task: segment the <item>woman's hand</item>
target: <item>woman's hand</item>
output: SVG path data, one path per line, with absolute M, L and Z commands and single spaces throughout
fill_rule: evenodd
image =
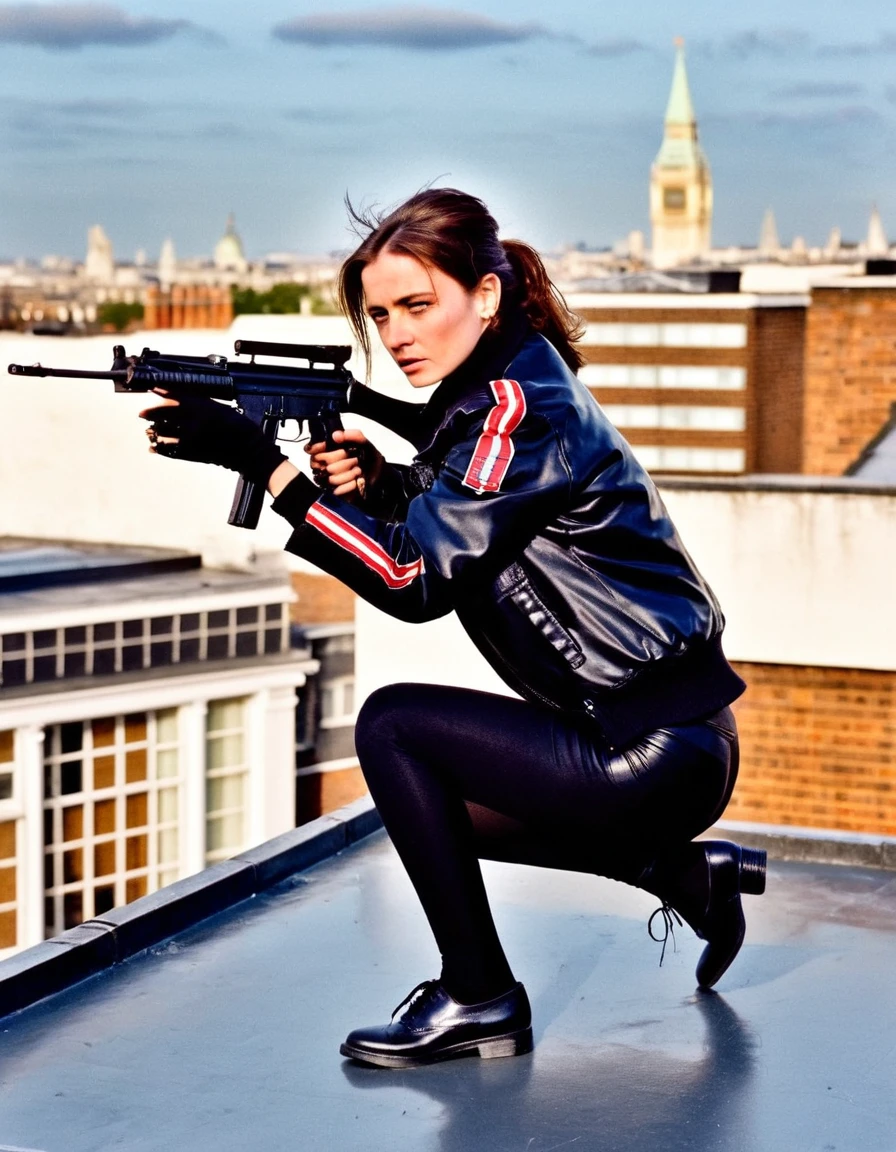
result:
M 272 474 L 287 459 L 275 443 L 268 440 L 258 426 L 231 406 L 207 398 L 189 396 L 178 397 L 162 392 L 165 397 L 157 406 L 141 411 L 140 417 L 152 423 L 146 434 L 150 441 L 150 451 L 156 454 L 179 459 L 215 464 L 238 472 L 248 480 L 267 485 Z
M 317 484 L 330 490 L 335 495 L 347 498 L 355 497 L 363 500 L 368 486 L 374 485 L 382 473 L 384 458 L 358 429 L 335 430 L 332 438 L 337 447 L 329 452 L 323 441 L 306 445 L 305 451 L 310 455 L 312 473 Z

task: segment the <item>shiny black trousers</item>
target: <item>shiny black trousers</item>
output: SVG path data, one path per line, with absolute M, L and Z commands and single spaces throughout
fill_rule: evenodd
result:
M 609 749 L 590 718 L 574 718 L 515 699 L 458 688 L 424 684 L 397 684 L 375 691 L 364 704 L 356 724 L 356 746 L 365 779 L 388 832 L 419 897 L 442 956 L 442 981 L 460 1002 L 477 1003 L 508 990 L 514 980 L 495 930 L 478 862 L 484 858 L 600 874 L 636 885 L 648 867 L 671 857 L 718 818 L 728 802 L 737 775 L 738 751 L 735 722 L 729 709 L 689 724 L 656 730 L 625 749 Z

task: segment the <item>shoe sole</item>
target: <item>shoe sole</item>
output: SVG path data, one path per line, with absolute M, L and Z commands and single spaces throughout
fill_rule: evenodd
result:
M 477 1056 L 483 1059 L 506 1058 L 525 1054 L 533 1050 L 533 1040 L 531 1027 L 518 1032 L 477 1041 L 467 1041 L 434 1052 L 415 1055 L 404 1055 L 381 1052 L 371 1052 L 343 1043 L 340 1047 L 340 1054 L 358 1062 L 382 1067 L 399 1069 L 426 1065 L 462 1057 Z

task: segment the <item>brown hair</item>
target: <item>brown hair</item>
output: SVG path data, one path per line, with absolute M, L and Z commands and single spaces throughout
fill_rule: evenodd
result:
M 502 318 L 512 309 L 520 309 L 534 330 L 544 335 L 574 372 L 585 362 L 573 343 L 583 334 L 581 320 L 570 312 L 560 292 L 554 287 L 536 250 L 519 240 L 499 240 L 497 223 L 481 200 L 452 188 L 439 188 L 420 191 L 394 210 L 381 214 L 357 212 L 347 199 L 347 211 L 358 230 L 366 230 L 369 234 L 341 266 L 337 286 L 338 300 L 364 352 L 369 372 L 371 352 L 363 300 L 361 272 L 385 250 L 413 257 L 425 265 L 438 268 L 472 293 L 485 274 L 497 274 L 502 286 L 501 306 L 492 326 L 500 331 Z

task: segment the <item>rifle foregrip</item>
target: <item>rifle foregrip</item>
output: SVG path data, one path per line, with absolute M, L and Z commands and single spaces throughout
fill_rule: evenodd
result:
M 211 398 L 222 399 L 232 399 L 234 393 L 233 382 L 227 374 L 218 372 L 179 370 L 156 367 L 152 365 L 137 365 L 131 370 L 127 382 L 128 389 L 134 391 L 162 388 L 173 391 L 184 390 L 194 395 L 204 395 Z

